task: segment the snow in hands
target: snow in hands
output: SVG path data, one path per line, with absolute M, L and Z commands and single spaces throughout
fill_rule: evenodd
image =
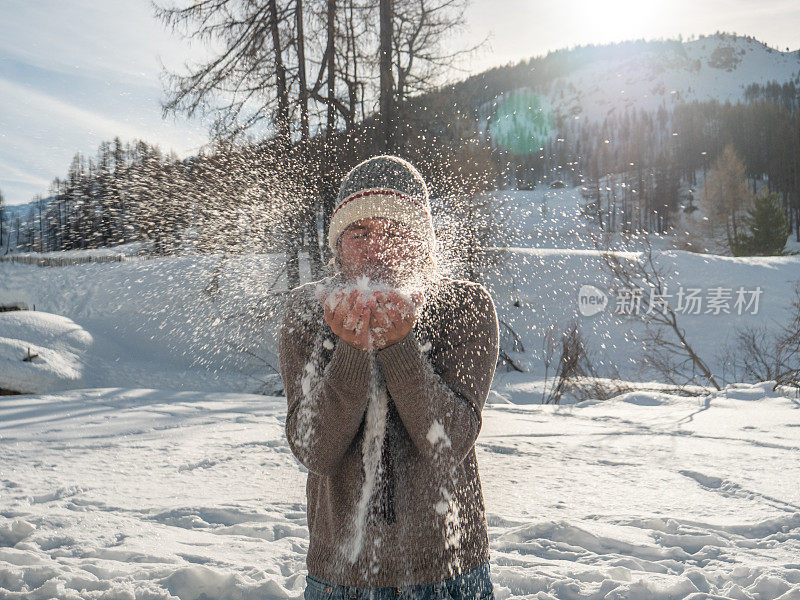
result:
M 331 288 L 320 284 L 316 291 L 317 298 L 323 303 L 326 320 L 334 332 L 356 348 L 368 350 L 379 350 L 402 338 L 417 319 L 424 300 L 424 294 L 420 286 L 409 286 L 393 287 L 371 279 L 365 275 L 361 275 L 353 282 Z

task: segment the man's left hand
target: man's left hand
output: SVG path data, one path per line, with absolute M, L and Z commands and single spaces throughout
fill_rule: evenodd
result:
M 371 313 L 370 328 L 373 335 L 373 347 L 377 350 L 385 348 L 404 339 L 412 329 L 417 319 L 417 310 L 421 299 L 415 297 L 411 302 L 393 290 L 385 292 L 376 292 L 368 303 Z

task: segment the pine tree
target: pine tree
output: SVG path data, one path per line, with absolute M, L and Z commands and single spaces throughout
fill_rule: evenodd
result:
M 778 194 L 767 190 L 754 198 L 754 206 L 748 210 L 748 214 L 741 220 L 747 231 L 741 234 L 734 247 L 734 256 L 749 256 L 758 255 L 765 256 L 782 255 L 790 232 L 788 222 L 784 214 Z

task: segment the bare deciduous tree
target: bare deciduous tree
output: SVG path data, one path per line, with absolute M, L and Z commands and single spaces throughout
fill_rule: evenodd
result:
M 233 137 L 262 123 L 272 135 L 278 135 L 288 127 L 288 100 L 284 49 L 288 44 L 289 7 L 272 0 L 258 3 L 239 0 L 194 0 L 182 6 L 154 6 L 156 17 L 175 33 L 202 44 L 205 48 L 214 47 L 219 49 L 203 62 L 185 66 L 185 74 L 165 72 L 168 97 L 162 105 L 165 115 L 181 112 L 190 115 L 214 115 L 213 131 L 220 137 Z
M 455 60 L 474 51 L 483 45 L 483 41 L 467 49 L 461 48 L 449 51 L 445 47 L 446 40 L 465 25 L 465 12 L 470 0 L 394 0 L 391 40 L 396 78 L 396 99 L 400 104 L 406 101 L 413 95 L 430 91 L 440 82 L 443 74 L 453 70 Z
M 667 293 L 663 270 L 656 262 L 648 236 L 639 236 L 643 246 L 640 258 L 628 258 L 607 248 L 602 253 L 602 257 L 617 285 L 625 291 L 642 291 L 641 304 L 645 311 L 643 315 L 633 314 L 633 318 L 644 320 L 647 329 L 646 352 L 643 365 L 653 368 L 663 376 L 665 381 L 681 386 L 696 382 L 698 376 L 708 382 L 717 390 L 721 389 L 714 375 L 690 342 L 674 311 L 664 299 Z
M 800 391 L 800 283 L 796 283 L 790 309 L 790 316 L 788 322 L 781 324 L 777 330 L 771 331 L 764 325 L 736 328 L 735 344 L 727 346 L 723 354 L 723 360 L 732 367 L 731 378 L 735 381 L 775 381 L 774 389 L 783 386 L 792 387 Z
M 555 328 L 549 328 L 545 336 L 543 349 L 545 353 L 545 386 L 543 390 L 542 399 L 542 404 L 559 404 L 563 396 L 569 388 L 570 380 L 591 374 L 592 370 L 587 358 L 586 348 L 578 324 L 574 321 L 567 330 L 560 335 L 556 334 Z M 552 380 L 548 388 L 548 372 L 557 351 L 559 352 Z
M 187 39 L 201 43 L 211 55 L 196 64 L 186 66 L 184 72 L 166 74 L 167 99 L 163 105 L 165 114 L 176 113 L 213 115 L 213 139 L 237 140 L 258 131 L 254 139 L 281 159 L 271 166 L 288 179 L 299 169 L 310 181 L 299 208 L 294 205 L 284 207 L 289 219 L 284 247 L 289 287 L 300 284 L 300 249 L 306 247 L 313 276 L 319 276 L 323 260 L 318 227 L 318 210 L 322 208 L 322 223 L 328 223 L 340 174 L 334 156 L 339 116 L 345 127 L 344 137 L 348 137 L 358 122 L 375 117 L 382 149 L 391 153 L 397 144 L 398 101 L 405 101 L 410 93 L 432 88 L 433 71 L 447 67 L 456 54 L 443 49 L 444 36 L 462 21 L 466 0 L 210 0 L 178 0 L 178 5 L 155 5 L 156 15 L 164 24 Z M 264 202 L 277 200 L 274 195 L 265 195 Z M 355 142 L 367 147 L 356 135 Z

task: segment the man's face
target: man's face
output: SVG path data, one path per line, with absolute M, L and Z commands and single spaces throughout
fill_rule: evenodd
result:
M 338 254 L 343 274 L 348 281 L 354 281 L 361 276 L 367 276 L 371 279 L 380 281 L 389 285 L 396 286 L 413 274 L 422 266 L 427 250 L 421 237 L 410 228 L 395 221 L 383 218 L 366 218 L 352 224 L 340 235 Z

